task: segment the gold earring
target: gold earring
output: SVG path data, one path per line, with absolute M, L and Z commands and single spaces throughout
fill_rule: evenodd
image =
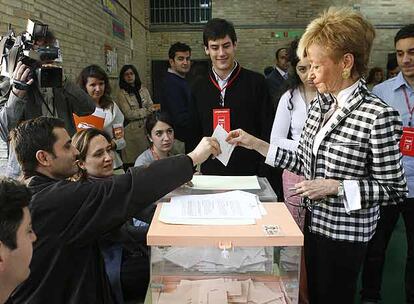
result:
M 350 78 L 350 74 L 351 74 L 349 69 L 344 69 L 342 72 L 342 78 L 346 80 L 346 79 Z

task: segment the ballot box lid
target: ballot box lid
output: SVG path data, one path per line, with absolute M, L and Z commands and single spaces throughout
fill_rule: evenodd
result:
M 261 219 L 257 219 L 255 225 L 219 225 L 215 226 L 207 225 L 175 225 L 163 223 L 159 219 L 160 210 L 163 203 L 159 203 L 157 207 L 147 235 L 147 244 L 150 246 L 200 246 L 231 247 L 270 246 L 274 247 L 285 246 L 303 246 L 303 235 L 284 203 L 267 203 L 263 205 L 267 212 Z M 272 230 L 276 226 L 276 231 Z

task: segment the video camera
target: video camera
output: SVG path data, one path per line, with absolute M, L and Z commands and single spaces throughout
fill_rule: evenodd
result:
M 61 87 L 63 80 L 63 73 L 62 68 L 55 65 L 52 63 L 61 62 L 61 55 L 58 42 L 48 30 L 48 25 L 41 23 L 41 22 L 29 19 L 27 25 L 26 31 L 19 36 L 15 36 L 14 31 L 9 28 L 8 33 L 4 36 L 0 36 L 0 54 L 2 54 L 0 62 L 0 75 L 7 77 L 11 79 L 17 63 L 20 61 L 31 68 L 30 77 L 35 79 L 40 87 Z M 19 89 L 23 90 L 27 90 L 29 86 L 25 83 L 14 80 L 13 85 Z

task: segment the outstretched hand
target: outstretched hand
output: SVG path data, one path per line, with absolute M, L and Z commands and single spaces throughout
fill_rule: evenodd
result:
M 233 144 L 244 147 L 248 149 L 254 149 L 254 144 L 257 139 L 257 138 L 253 136 L 241 129 L 237 129 L 229 132 L 227 137 L 226 140 L 228 143 Z
M 195 165 L 200 164 L 206 160 L 207 160 L 210 155 L 216 156 L 221 153 L 220 146 L 218 142 L 215 138 L 211 137 L 203 137 L 199 144 L 197 146 L 192 152 L 188 153 L 188 156 L 193 160 L 193 164 Z
M 237 130 L 230 131 L 226 139 L 228 143 L 243 147 L 251 150 L 255 150 L 260 153 L 264 156 L 266 156 L 269 148 L 269 144 L 266 142 L 252 135 L 241 129 L 235 129 Z

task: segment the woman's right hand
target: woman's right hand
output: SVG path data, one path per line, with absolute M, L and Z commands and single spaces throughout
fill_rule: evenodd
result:
M 266 156 L 269 148 L 269 144 L 266 142 L 252 135 L 241 129 L 235 129 L 237 130 L 230 131 L 226 139 L 226 141 L 230 144 L 234 144 L 251 150 L 255 150 L 264 156 Z
M 234 144 L 238 146 L 241 146 L 248 149 L 252 150 L 256 149 L 254 147 L 256 142 L 258 139 L 252 135 L 241 129 L 237 129 L 229 132 L 227 137 L 226 140 L 229 144 Z

